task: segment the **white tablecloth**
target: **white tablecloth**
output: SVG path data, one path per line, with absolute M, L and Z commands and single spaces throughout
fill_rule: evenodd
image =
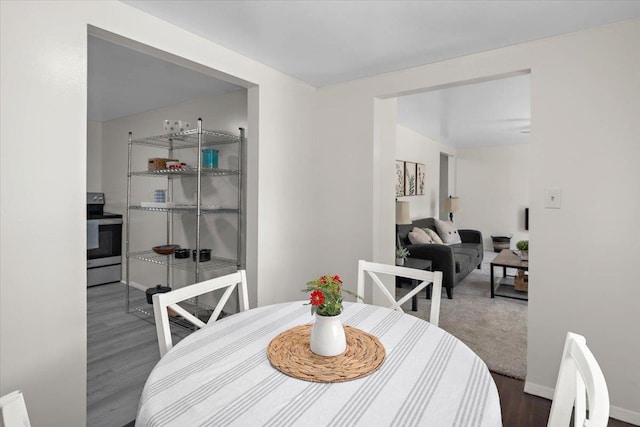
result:
M 361 329 L 378 337 L 386 349 L 387 357 L 380 369 L 367 377 L 343 383 L 312 383 L 292 378 L 272 368 L 266 354 L 267 345 L 278 334 L 294 326 L 312 322 L 310 307 L 302 301 L 261 307 L 225 318 L 188 336 L 163 357 L 151 373 L 143 390 L 135 426 L 321 426 L 339 426 L 501 426 L 501 412 L 496 386 L 485 364 L 463 343 L 443 330 L 413 316 L 384 308 L 365 304 L 346 304 L 342 317 L 345 324 Z

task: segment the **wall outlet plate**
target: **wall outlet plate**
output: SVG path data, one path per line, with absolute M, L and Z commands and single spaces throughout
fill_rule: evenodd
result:
M 561 189 L 545 189 L 544 204 L 544 208 L 557 209 L 561 209 Z

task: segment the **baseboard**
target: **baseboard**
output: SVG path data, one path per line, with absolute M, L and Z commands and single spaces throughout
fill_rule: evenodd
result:
M 610 408 L 610 417 L 622 421 L 638 426 L 640 426 L 640 413 L 626 409 L 611 405 Z M 533 395 L 552 400 L 554 391 L 555 389 L 526 381 L 525 380 L 524 392 Z
M 622 408 L 614 406 L 610 406 L 610 417 L 618 420 L 623 421 L 640 427 L 640 413 L 632 411 Z
M 525 393 L 545 398 L 545 399 L 552 400 L 554 392 L 554 389 L 552 388 L 525 381 L 524 391 Z
M 136 282 L 130 281 L 130 283 L 129 283 L 131 287 L 135 288 L 144 292 L 145 291 L 150 287 L 140 284 Z M 123 283 L 126 287 L 126 282 L 122 281 L 120 282 Z

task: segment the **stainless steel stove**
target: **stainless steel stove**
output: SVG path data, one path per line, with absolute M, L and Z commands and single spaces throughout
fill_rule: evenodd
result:
M 121 281 L 122 246 L 122 215 L 104 212 L 105 197 L 103 193 L 87 193 L 87 285 L 91 286 Z

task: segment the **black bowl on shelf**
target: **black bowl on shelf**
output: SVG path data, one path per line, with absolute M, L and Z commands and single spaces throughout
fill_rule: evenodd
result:
M 174 252 L 174 257 L 177 259 L 182 259 L 189 258 L 191 250 L 189 249 L 176 249 Z
M 157 285 L 156 286 L 152 288 L 148 288 L 145 292 L 146 296 L 146 299 L 149 304 L 153 304 L 153 302 L 152 298 L 154 294 L 159 293 L 164 293 L 169 292 L 171 291 L 171 287 L 167 286 Z
M 211 249 L 200 249 L 200 254 L 199 258 L 200 262 L 206 262 L 211 260 Z M 195 263 L 196 260 L 196 250 L 192 250 L 192 258 Z

